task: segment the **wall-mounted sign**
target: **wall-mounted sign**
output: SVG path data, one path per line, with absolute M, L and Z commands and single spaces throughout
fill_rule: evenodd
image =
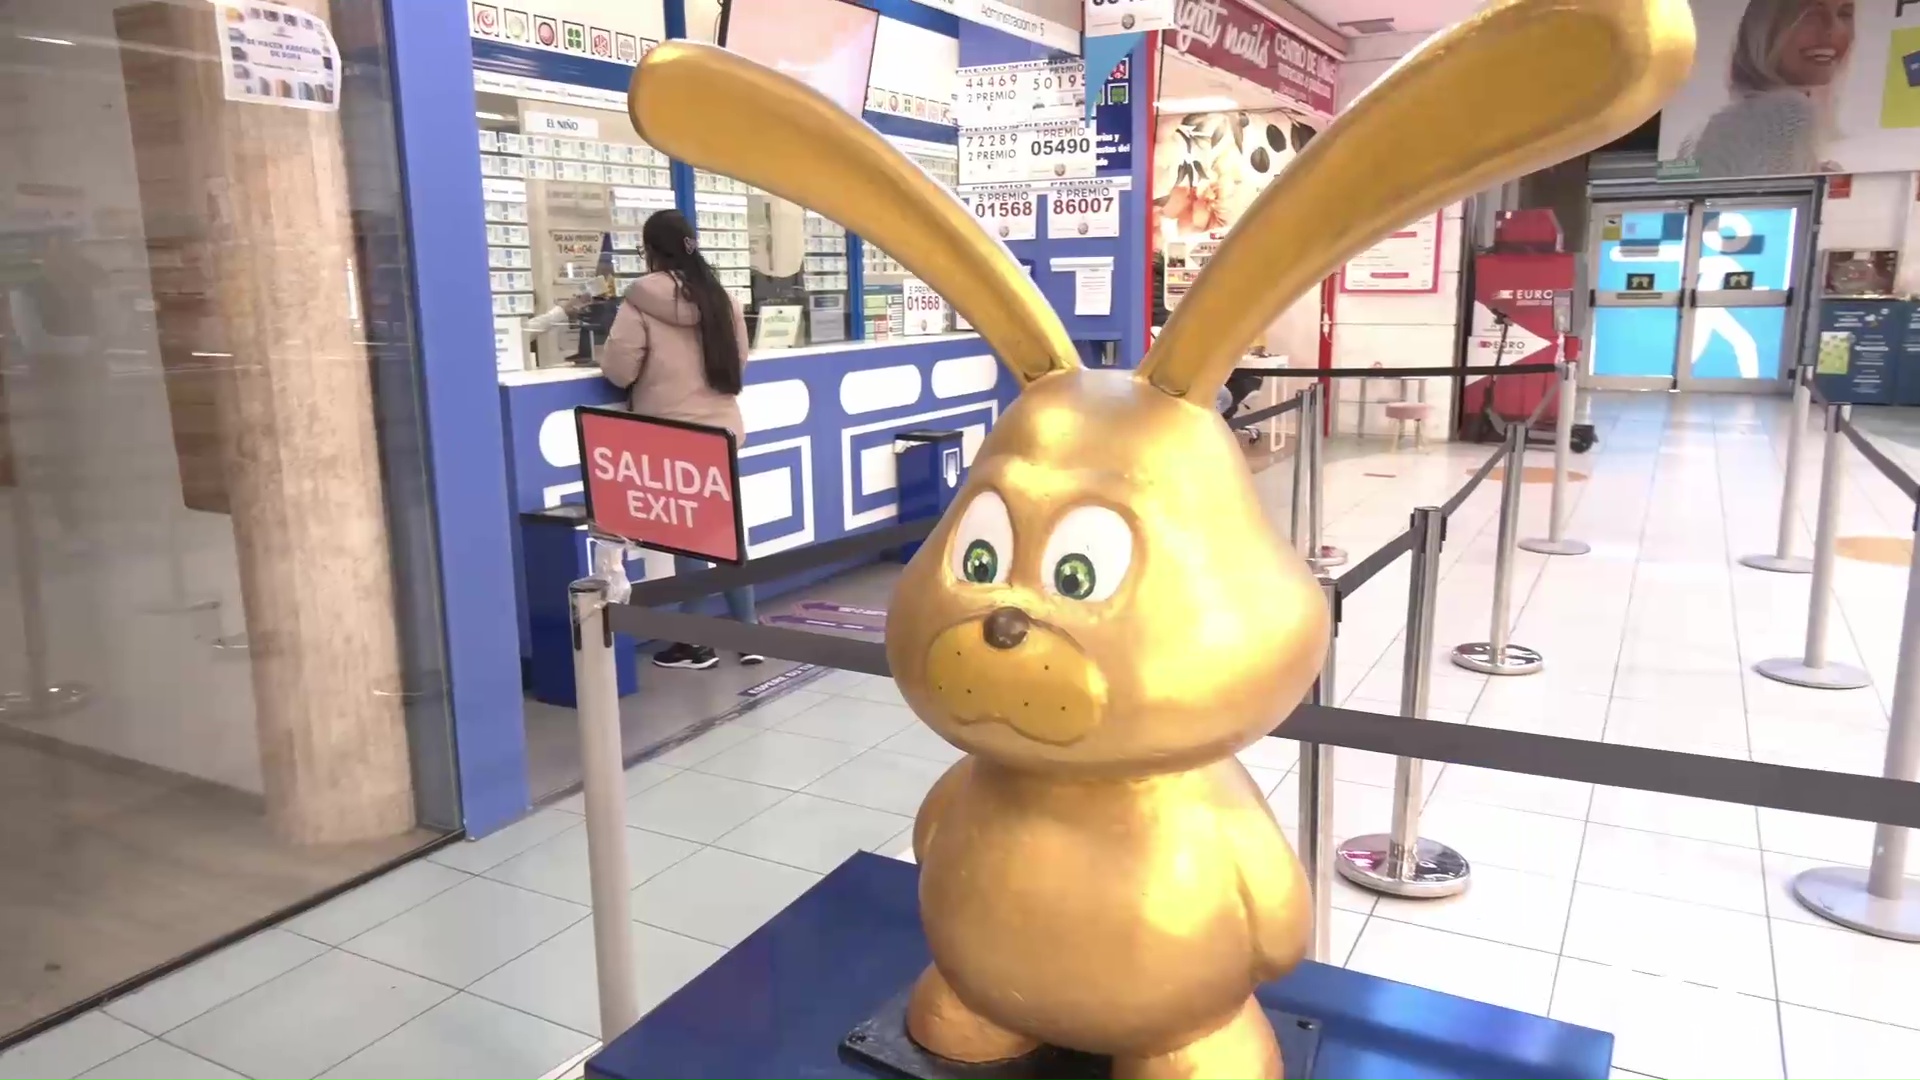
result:
M 1349 293 L 1402 294 L 1425 294 L 1438 292 L 1443 213 L 1436 213 L 1389 234 L 1346 263 L 1340 274 L 1340 290 Z
M 1077 122 L 1025 129 L 964 130 L 960 133 L 959 182 L 962 187 L 1091 178 L 1097 169 L 1094 127 Z
M 220 42 L 224 97 L 229 100 L 319 111 L 338 110 L 340 66 L 338 49 L 325 21 L 308 12 L 277 4 L 251 2 L 243 4 L 223 3 L 219 9 Z
M 1037 194 L 1031 187 L 1013 186 L 972 189 L 962 194 L 962 201 L 988 231 L 1004 242 L 1034 240 L 1037 235 Z
M 616 409 L 581 407 L 575 411 L 588 520 L 600 532 L 652 549 L 735 565 L 745 561 L 745 534 L 738 496 L 738 464 L 735 437 L 727 429 L 644 416 Z
M 1656 277 L 1653 273 L 1627 273 L 1625 292 L 1649 292 L 1656 291 L 1655 281 Z
M 928 336 L 946 332 L 948 304 L 933 288 L 916 278 L 908 278 L 903 281 L 902 292 L 904 303 L 904 336 Z
M 1119 237 L 1120 219 L 1116 186 L 1108 182 L 1088 185 L 1055 188 L 1046 195 L 1048 211 L 1048 235 L 1049 239 L 1106 238 Z
M 1084 12 L 1084 34 L 1089 37 L 1172 29 L 1176 24 L 1175 16 L 1176 0 L 1086 0 Z
M 1726 290 L 1753 290 L 1754 278 L 1754 273 L 1750 271 L 1726 272 L 1723 277 L 1722 288 Z
M 1336 106 L 1337 58 L 1241 0 L 1183 0 L 1178 6 L 1176 28 L 1162 39 L 1174 49 L 1206 65 L 1264 86 L 1323 118 L 1332 116 Z
M 990 127 L 1078 120 L 1083 118 L 1086 87 L 1084 64 L 1077 58 L 1059 59 L 961 68 L 958 73 L 959 99 L 952 119 L 962 127 Z

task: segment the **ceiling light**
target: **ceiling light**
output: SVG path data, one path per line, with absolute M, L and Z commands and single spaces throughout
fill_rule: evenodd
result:
M 1364 36 L 1396 32 L 1396 23 L 1393 17 L 1380 17 L 1346 21 L 1337 24 L 1340 29 L 1352 36 Z
M 1163 98 L 1156 102 L 1157 110 L 1163 112 L 1179 112 L 1194 113 L 1227 111 L 1239 108 L 1240 104 L 1236 99 L 1224 96 L 1210 96 L 1187 98 Z
M 16 36 L 23 40 L 32 41 L 50 45 L 71 46 L 75 44 L 72 40 L 28 34 L 20 34 Z
M 498 113 L 486 111 L 477 111 L 475 115 L 478 119 L 491 121 L 508 122 L 512 120 L 512 117 Z

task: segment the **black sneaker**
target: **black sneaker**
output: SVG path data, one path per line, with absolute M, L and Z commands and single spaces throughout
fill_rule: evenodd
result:
M 762 654 L 748 652 L 740 654 L 739 661 L 742 666 L 749 666 L 758 665 L 764 662 L 766 658 Z
M 717 654 L 711 649 L 683 644 L 674 644 L 654 654 L 652 661 L 658 667 L 692 670 L 706 670 L 718 664 Z

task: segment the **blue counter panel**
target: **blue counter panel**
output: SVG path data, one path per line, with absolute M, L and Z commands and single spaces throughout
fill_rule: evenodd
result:
M 840 1040 L 912 982 L 930 960 L 918 915 L 916 867 L 863 852 L 847 861 L 592 1058 L 584 1071 L 588 1077 L 825 1077 L 859 1078 L 877 1075 L 838 1056 Z M 1304 962 L 1285 977 L 1258 989 L 1262 1005 L 1322 1022 L 1315 1076 L 1385 1078 L 1607 1078 L 1614 1041 L 1610 1034 L 1326 965 Z

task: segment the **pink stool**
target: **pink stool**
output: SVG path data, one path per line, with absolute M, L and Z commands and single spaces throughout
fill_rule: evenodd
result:
M 1402 400 L 1384 403 L 1385 418 L 1396 423 L 1393 449 L 1398 452 L 1410 422 L 1413 427 L 1413 443 L 1416 450 L 1425 449 L 1424 426 L 1433 416 L 1433 406 L 1424 401 L 1424 380 L 1409 380 L 1417 385 L 1418 399 L 1407 400 L 1405 382 L 1402 383 Z

